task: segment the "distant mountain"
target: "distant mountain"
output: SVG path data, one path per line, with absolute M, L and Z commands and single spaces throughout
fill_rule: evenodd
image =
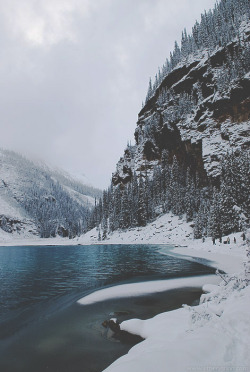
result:
M 101 197 L 101 191 L 90 186 L 83 184 L 65 172 L 57 169 L 53 169 L 44 164 L 32 162 L 21 155 L 11 151 L 0 149 L 0 228 L 7 233 L 34 235 L 34 234 L 42 237 L 52 237 L 58 235 L 65 237 L 73 237 L 80 234 L 84 231 L 85 227 L 84 223 L 86 216 L 93 207 L 95 203 L 95 198 Z
M 190 35 L 183 31 L 181 46 L 176 43 L 174 50 L 156 75 L 154 81 L 150 80 L 145 103 L 140 111 L 135 132 L 135 146 L 127 146 L 115 169 L 110 188 L 104 192 L 101 204 L 97 206 L 90 219 L 90 227 L 98 226 L 100 230 L 100 239 L 105 238 L 110 231 L 144 225 L 163 213 L 170 211 L 193 222 L 195 237 L 210 236 L 220 236 L 243 228 L 249 219 L 249 192 L 250 98 L 250 13 L 249 0 L 222 0 L 215 5 L 214 9 L 202 14 L 200 23 L 196 22 Z

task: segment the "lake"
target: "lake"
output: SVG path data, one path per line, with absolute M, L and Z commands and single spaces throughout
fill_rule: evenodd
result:
M 186 288 L 130 298 L 118 298 L 84 306 L 78 305 L 77 300 L 98 289 L 121 284 L 184 277 L 214 273 L 214 269 L 200 263 L 189 261 L 178 256 L 161 254 L 162 245 L 95 245 L 91 246 L 68 246 L 0 247 L 0 370 L 6 372 L 100 372 L 120 356 L 125 354 L 139 340 L 129 340 L 119 341 L 113 338 L 110 332 L 101 323 L 114 315 L 120 321 L 135 317 L 146 319 L 159 313 L 181 307 L 182 303 L 192 304 L 199 299 L 202 289 Z M 171 246 L 165 246 L 165 251 L 171 250 Z

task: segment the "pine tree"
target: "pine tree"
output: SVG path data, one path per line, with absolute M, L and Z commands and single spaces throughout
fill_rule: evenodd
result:
M 189 45 L 189 43 L 186 30 L 185 28 L 183 32 L 182 31 L 181 48 L 181 55 L 182 59 L 186 60 L 186 59 L 188 56 L 190 52 Z
M 145 191 L 143 179 L 141 174 L 139 178 L 138 195 L 138 226 L 145 226 L 147 221 L 147 212 L 146 207 L 144 189 Z
M 148 90 L 145 102 L 147 103 L 150 98 L 152 97 L 153 93 L 152 81 L 150 77 Z
M 102 240 L 101 235 L 100 228 L 99 226 L 98 233 L 98 241 L 101 241 Z
M 132 185 L 130 189 L 130 194 L 129 198 L 131 201 L 131 226 L 133 227 L 137 226 L 138 222 L 138 202 L 139 198 L 138 193 L 138 186 L 136 173 L 134 173 L 132 179 Z
M 126 187 L 123 191 L 122 195 L 121 206 L 121 227 L 124 229 L 126 229 L 131 226 L 130 215 L 130 207 L 128 197 L 127 189 Z
M 209 215 L 209 235 L 213 237 L 214 238 L 219 238 L 222 236 L 221 219 L 221 211 L 220 206 L 221 204 L 220 195 L 217 189 L 214 187 L 213 191 L 212 202 Z
M 226 185 L 224 181 L 223 181 L 221 185 L 220 198 L 220 209 L 221 211 L 220 216 L 221 214 L 220 222 L 222 234 L 225 235 L 229 234 L 230 232 L 234 232 L 238 231 L 239 227 L 239 223 L 236 212 L 235 211 L 233 207 L 234 207 L 235 203 L 233 199 L 231 192 L 230 194 L 230 189 L 231 185 Z
M 185 206 L 186 218 L 187 222 L 191 221 L 193 219 L 195 212 L 196 208 L 195 197 L 196 192 L 195 187 L 194 181 L 190 174 L 190 170 L 188 167 L 186 175 L 186 181 L 185 200 Z
M 183 212 L 183 207 L 182 203 L 183 199 L 182 200 L 181 179 L 181 173 L 178 161 L 177 160 L 176 156 L 174 156 L 173 161 L 171 172 L 170 188 L 171 200 L 171 208 L 174 214 L 178 215 L 180 216 Z

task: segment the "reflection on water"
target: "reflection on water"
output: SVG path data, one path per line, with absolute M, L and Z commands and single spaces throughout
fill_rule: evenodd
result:
M 127 352 L 130 346 L 108 340 L 105 329 L 101 326 L 102 322 L 110 317 L 110 313 L 122 310 L 120 320 L 133 317 L 146 318 L 168 309 L 179 307 L 183 302 L 190 303 L 199 297 L 200 292 L 196 290 L 184 291 L 168 291 L 166 295 L 161 294 L 138 298 L 109 301 L 94 305 L 82 307 L 74 303 L 77 299 L 96 288 L 123 282 L 130 282 L 201 274 L 214 272 L 211 268 L 175 257 L 165 256 L 158 253 L 159 246 L 117 245 L 100 245 L 96 246 L 40 247 L 0 247 L 0 280 L 1 284 L 0 299 L 0 370 L 7 372 L 35 371 L 40 372 L 46 371 L 57 372 L 100 371 L 118 357 Z

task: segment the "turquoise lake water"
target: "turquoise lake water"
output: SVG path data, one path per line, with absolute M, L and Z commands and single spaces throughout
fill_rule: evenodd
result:
M 167 291 L 163 293 L 124 299 L 116 299 L 81 307 L 76 301 L 87 294 L 104 287 L 127 283 L 140 282 L 150 280 L 167 279 L 214 273 L 213 269 L 205 265 L 183 259 L 177 256 L 162 255 L 158 252 L 163 246 L 151 245 L 97 245 L 95 246 L 50 246 L 28 247 L 0 247 L 0 370 L 7 372 L 100 372 L 117 358 L 126 353 L 137 340 L 118 341 L 112 338 L 110 332 L 102 326 L 102 322 L 117 313 L 119 321 L 136 317 L 146 319 L 161 312 L 178 308 L 184 303 L 191 304 L 198 300 L 202 290 L 189 288 Z

